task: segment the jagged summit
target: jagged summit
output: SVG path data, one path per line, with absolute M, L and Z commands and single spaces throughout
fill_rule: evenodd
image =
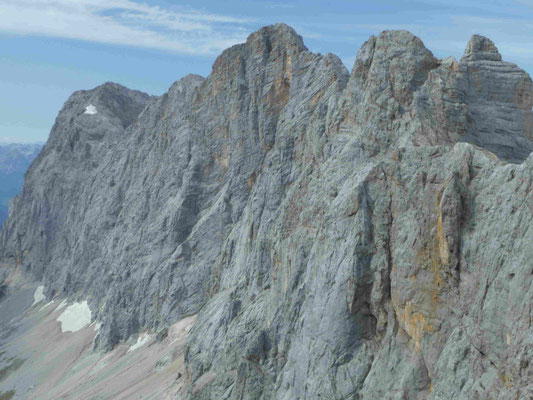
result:
M 88 98 L 97 99 L 104 101 L 114 98 L 121 97 L 124 99 L 128 98 L 131 101 L 137 103 L 142 103 L 151 97 L 150 95 L 141 91 L 128 88 L 118 83 L 112 82 L 106 82 L 89 90 L 81 90 L 74 93 L 73 95 L 82 95 Z
M 137 117 L 152 96 L 137 90 L 133 90 L 114 82 L 107 82 L 90 90 L 82 90 L 74 93 L 65 104 L 64 108 L 76 108 L 85 114 L 94 115 L 96 120 L 102 115 L 112 119 L 118 119 L 122 128 L 125 128 L 135 121 Z M 90 107 L 90 112 L 86 114 L 87 107 Z
M 482 60 L 491 61 L 501 61 L 502 57 L 494 43 L 490 39 L 477 34 L 472 36 L 467 45 L 464 53 L 460 61 L 478 61 Z
M 193 87 L 197 87 L 199 84 L 205 82 L 206 78 L 197 74 L 187 74 L 187 75 L 178 80 L 173 83 L 169 89 L 168 93 L 171 93 L 175 91 L 182 92 L 190 90 Z
M 282 23 L 277 24 L 264 27 L 249 35 L 245 43 L 235 45 L 224 51 L 217 58 L 214 62 L 211 75 L 218 80 L 224 80 L 225 78 L 230 78 L 241 73 L 246 69 L 245 64 L 254 64 L 258 65 L 267 63 L 269 61 L 277 63 L 280 68 L 284 67 L 294 59 L 302 52 L 308 51 L 307 47 L 304 45 L 302 37 L 296 33 L 294 29 L 287 25 Z
M 393 97 L 402 103 L 410 101 L 410 97 L 415 90 L 424 83 L 430 70 L 436 68 L 438 61 L 418 37 L 405 30 L 390 30 L 381 32 L 377 37 L 373 36 L 360 48 L 352 72 L 353 77 L 361 76 L 363 80 L 360 85 L 373 86 L 374 90 L 379 91 L 386 90 L 387 82 L 390 83 Z
M 268 48 L 278 47 L 283 47 L 289 49 L 292 47 L 300 51 L 308 50 L 304 44 L 303 39 L 293 28 L 286 24 L 282 23 L 278 23 L 273 25 L 263 27 L 248 36 L 246 43 L 249 44 L 257 44 L 257 41 L 264 41 Z

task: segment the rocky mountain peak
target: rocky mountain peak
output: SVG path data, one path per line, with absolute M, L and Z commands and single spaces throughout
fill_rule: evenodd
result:
M 481 60 L 490 61 L 501 61 L 502 57 L 494 43 L 488 38 L 480 35 L 476 34 L 472 36 L 467 45 L 464 53 L 460 61 L 477 61 Z
M 533 195 L 532 83 L 527 73 L 511 63 L 502 62 L 493 43 L 478 35 L 471 39 L 463 62 L 436 59 L 418 37 L 406 31 L 385 31 L 369 39 L 359 51 L 351 76 L 336 56 L 310 53 L 292 28 L 280 23 L 252 33 L 246 42 L 227 49 L 217 59 L 208 78 L 189 75 L 174 83 L 167 93 L 151 101 L 149 96 L 109 83 L 92 90 L 76 92 L 61 110 L 48 143 L 26 175 L 25 183 L 0 234 L 0 274 L 8 284 L 23 275 L 42 286 L 41 294 L 50 300 L 86 301 L 99 330 L 89 341 L 105 351 L 122 351 L 142 332 L 156 340 L 171 334 L 173 324 L 191 318 L 191 325 L 180 351 L 184 366 L 175 382 L 186 391 L 184 399 L 365 399 L 397 397 L 419 399 L 523 398 L 531 382 L 533 338 L 531 319 Z
M 175 82 L 174 83 L 169 90 L 174 91 L 172 90 L 176 90 L 180 92 L 187 90 L 187 88 L 191 87 L 195 87 L 204 82 L 206 78 L 196 74 L 187 74 L 187 75 Z
M 255 68 L 264 68 L 266 64 L 272 63 L 275 71 L 279 66 L 286 71 L 299 54 L 308 50 L 304 44 L 302 37 L 295 32 L 293 28 L 283 23 L 279 23 L 274 25 L 264 27 L 248 36 L 246 43 L 236 45 L 224 51 L 214 62 L 211 78 L 221 83 L 233 80 L 238 77 L 242 78 L 250 68 L 255 72 Z
M 139 114 L 144 108 L 151 97 L 147 94 L 139 91 L 129 89 L 117 83 L 108 82 L 89 90 L 82 90 L 74 92 L 64 105 L 57 118 L 56 125 L 60 126 L 65 122 L 90 127 L 92 125 L 104 123 L 113 125 L 119 130 L 123 130 L 134 122 Z M 52 130 L 51 139 L 56 139 L 55 130 Z
M 388 150 L 390 143 L 396 143 L 401 136 L 407 136 L 403 119 L 409 117 L 414 97 L 427 80 L 430 72 L 438 67 L 440 63 L 425 46 L 420 38 L 405 30 L 386 30 L 377 36 L 373 36 L 363 44 L 357 55 L 346 90 L 343 92 L 341 105 L 337 110 L 338 129 L 363 137 L 367 148 L 373 147 L 372 155 Z
M 253 33 L 247 39 L 246 45 L 251 46 L 256 50 L 269 52 L 275 50 L 286 52 L 299 52 L 308 50 L 303 41 L 302 37 L 291 27 L 283 23 L 277 23 L 277 24 L 264 27 Z
M 373 65 L 377 73 L 383 72 L 383 68 L 389 69 L 391 66 L 395 73 L 409 73 L 414 71 L 408 70 L 401 70 L 396 71 L 397 64 L 408 63 L 416 67 L 413 75 L 423 74 L 427 74 L 427 70 L 433 68 L 437 65 L 437 61 L 431 52 L 425 46 L 422 40 L 408 31 L 402 30 L 385 30 L 378 37 L 372 36 L 368 41 L 364 43 L 357 55 L 355 63 L 353 68 L 352 75 L 364 74 Z
M 365 85 L 377 91 L 385 90 L 387 85 L 391 88 L 393 97 L 403 104 L 408 102 L 416 88 L 424 83 L 430 70 L 438 66 L 438 61 L 418 37 L 405 30 L 390 30 L 382 32 L 378 37 L 372 37 L 364 44 L 359 52 L 351 76 L 368 79 Z
M 105 114 L 110 117 L 118 118 L 122 127 L 125 128 L 135 121 L 137 117 L 144 107 L 151 96 L 145 93 L 135 90 L 129 89 L 117 83 L 107 82 L 89 91 L 84 91 L 78 92 L 80 96 L 76 101 L 85 101 L 89 103 L 85 108 L 84 113 L 91 115 L 98 113 L 98 107 Z
M 117 151 L 118 144 L 126 142 L 128 138 L 127 129 L 138 120 L 139 116 L 146 106 L 154 97 L 139 91 L 129 89 L 119 84 L 108 82 L 89 90 L 82 90 L 74 92 L 63 106 L 58 115 L 47 142 L 41 154 L 42 159 L 47 161 L 38 165 L 34 163 L 29 170 L 30 176 L 33 168 L 42 168 L 51 170 L 69 168 L 72 174 L 64 178 L 69 179 L 75 176 L 81 179 L 86 173 L 90 175 L 97 169 L 103 167 L 103 161 L 108 153 Z

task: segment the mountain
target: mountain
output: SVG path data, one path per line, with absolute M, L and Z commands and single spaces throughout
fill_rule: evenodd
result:
M 38 154 L 42 146 L 41 144 L 0 144 L 0 227 L 8 215 L 8 206 L 11 199 L 20 192 L 23 184 L 24 174 L 32 161 Z
M 385 31 L 363 44 L 350 73 L 335 54 L 312 54 L 292 27 L 280 23 L 254 32 L 245 43 L 228 48 L 216 60 L 208 78 L 191 74 L 174 83 L 167 93 L 157 98 L 111 83 L 73 94 L 61 110 L 46 145 L 25 176 L 25 183 L 0 234 L 0 259 L 7 302 L 17 294 L 26 301 L 12 321 L 1 348 L 11 357 L 28 360 L 5 380 L 5 390 L 32 390 L 32 398 L 129 398 L 248 399 L 515 399 L 533 397 L 533 265 L 533 155 L 533 82 L 524 70 L 503 60 L 492 40 L 478 35 L 471 37 L 461 60 L 436 58 L 417 37 L 406 31 Z M 26 388 L 32 378 L 36 388 Z

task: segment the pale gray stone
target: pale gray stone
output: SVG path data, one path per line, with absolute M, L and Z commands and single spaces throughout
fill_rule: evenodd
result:
M 94 317 L 102 323 L 98 345 L 107 350 L 143 328 L 159 332 L 178 319 L 199 312 L 185 347 L 189 399 L 519 399 L 532 397 L 533 228 L 532 81 L 524 70 L 503 61 L 491 40 L 474 35 L 461 61 L 436 59 L 419 38 L 405 31 L 386 31 L 368 40 L 361 48 L 350 74 L 336 56 L 312 54 L 290 27 L 280 24 L 263 28 L 219 55 L 208 78 L 190 75 L 175 83 L 164 96 L 154 98 L 111 84 L 74 94 L 60 113 L 49 141 L 27 174 L 25 185 L 1 234 L 0 260 L 6 272 L 18 271 L 46 286 L 46 295 L 88 300 Z M 84 113 L 90 103 L 97 113 Z

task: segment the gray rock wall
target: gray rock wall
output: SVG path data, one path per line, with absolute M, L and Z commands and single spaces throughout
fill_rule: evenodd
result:
M 219 55 L 208 78 L 190 75 L 175 83 L 165 95 L 155 99 L 110 83 L 72 96 L 60 113 L 50 139 L 26 177 L 25 185 L 1 234 L 0 259 L 9 284 L 17 273 L 45 282 L 46 295 L 88 300 L 94 316 L 103 323 L 97 346 L 108 350 L 143 327 L 156 331 L 186 316 L 200 312 L 185 347 L 189 399 L 507 399 L 532 397 L 532 358 L 533 200 L 532 124 L 533 86 L 528 74 L 503 60 L 491 40 L 474 35 L 459 63 L 452 59 L 438 60 L 416 37 L 405 31 L 386 31 L 363 44 L 350 75 L 336 56 L 311 54 L 294 31 L 282 23 L 263 29 Z M 92 104 L 97 113 L 85 113 Z

